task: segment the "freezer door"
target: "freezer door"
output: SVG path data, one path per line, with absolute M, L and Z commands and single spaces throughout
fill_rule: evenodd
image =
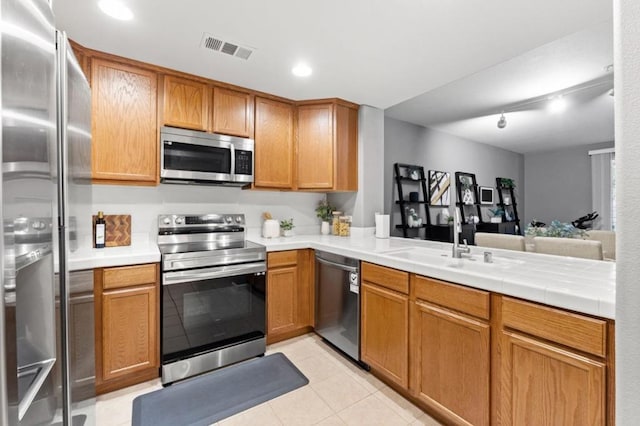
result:
M 45 424 L 53 421 L 56 410 L 55 388 L 51 372 L 56 359 L 56 353 L 53 275 L 53 223 L 56 170 L 56 110 L 55 32 L 51 8 L 46 0 L 1 0 L 2 26 L 1 42 L 2 58 L 1 66 L 2 74 L 2 216 L 3 246 L 2 319 L 4 353 L 0 354 L 4 361 L 3 403 L 0 408 L 7 424 Z

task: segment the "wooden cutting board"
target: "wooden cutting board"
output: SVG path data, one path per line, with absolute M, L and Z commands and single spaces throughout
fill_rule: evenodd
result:
M 127 246 L 131 245 L 131 215 L 104 215 L 105 223 L 105 247 Z M 95 248 L 95 222 L 97 219 L 97 215 L 92 216 L 93 244 Z

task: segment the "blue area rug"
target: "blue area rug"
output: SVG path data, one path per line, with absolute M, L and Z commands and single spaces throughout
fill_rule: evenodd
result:
M 139 396 L 133 402 L 132 426 L 150 426 L 201 425 L 206 426 L 308 384 L 308 379 L 281 352 L 225 368 L 175 384 L 163 389 Z

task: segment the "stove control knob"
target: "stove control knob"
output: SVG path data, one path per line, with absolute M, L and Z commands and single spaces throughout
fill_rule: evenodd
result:
M 244 219 L 240 216 L 237 216 L 235 219 L 236 223 L 241 224 L 243 220 Z
M 182 217 L 176 217 L 174 221 L 176 225 L 180 225 L 183 224 L 184 220 L 184 218 Z
M 229 216 L 225 217 L 225 219 L 226 223 L 231 224 L 233 220 L 231 216 Z
M 163 220 L 163 224 L 166 225 L 170 225 L 171 223 L 171 219 L 169 217 L 165 217 Z

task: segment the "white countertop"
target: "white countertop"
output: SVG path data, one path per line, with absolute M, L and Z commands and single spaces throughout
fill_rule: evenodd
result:
M 504 294 L 567 309 L 611 319 L 615 319 L 615 263 L 523 252 L 484 248 L 471 246 L 474 261 L 451 259 L 451 244 L 400 238 L 378 239 L 372 236 L 354 237 L 343 237 L 306 235 L 268 239 L 250 236 L 251 241 L 265 245 L 268 251 L 276 251 L 307 248 L 326 251 L 397 269 Z M 486 250 L 492 252 L 494 264 L 483 264 L 483 254 Z
M 615 263 L 495 249 L 486 249 L 472 246 L 473 261 L 466 259 L 460 260 L 451 258 L 451 244 L 400 238 L 376 239 L 371 232 L 359 232 L 353 234 L 369 234 L 344 237 L 306 235 L 268 239 L 261 238 L 257 233 L 249 232 L 248 240 L 266 246 L 267 251 L 278 251 L 309 248 L 326 251 L 397 269 L 504 294 L 597 316 L 615 319 Z M 71 254 L 70 269 L 76 270 L 154 262 L 160 262 L 160 253 L 155 242 L 144 238 L 133 239 L 131 246 L 96 249 L 81 249 Z M 485 264 L 481 258 L 486 250 L 493 252 L 494 264 Z

